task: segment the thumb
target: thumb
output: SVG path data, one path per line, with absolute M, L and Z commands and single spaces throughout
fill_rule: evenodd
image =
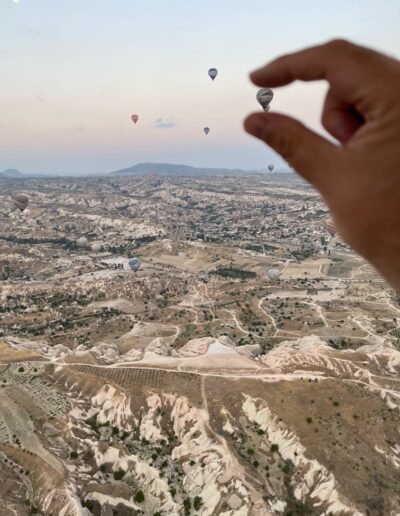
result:
M 335 145 L 307 128 L 298 121 L 290 117 L 274 113 L 257 113 L 249 116 L 244 123 L 246 131 L 265 142 L 279 154 L 301 175 L 319 189 L 324 189 L 324 185 L 330 180 L 327 167 L 334 170 L 338 168 L 338 163 L 341 157 L 341 149 Z

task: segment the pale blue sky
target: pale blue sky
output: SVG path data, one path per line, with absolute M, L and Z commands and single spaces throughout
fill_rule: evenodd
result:
M 282 53 L 337 37 L 345 37 L 400 57 L 400 0 L 394 0 L 279 0 L 142 0 L 19 0 L 0 0 L 0 58 L 1 74 L 0 97 L 0 170 L 9 167 L 38 172 L 99 172 L 113 170 L 143 161 L 161 161 L 206 166 L 260 168 L 270 161 L 280 162 L 276 155 L 242 132 L 242 119 L 249 111 L 259 109 L 255 99 L 256 90 L 247 79 L 248 71 Z M 276 91 L 274 109 L 296 115 L 309 125 L 319 130 L 319 111 L 325 86 L 321 84 L 298 84 Z M 155 121 L 161 118 L 173 120 L 177 125 L 170 128 L 158 128 Z M 207 69 L 216 66 L 221 73 L 213 84 L 207 75 Z M 129 117 L 134 111 L 140 115 L 140 122 L 134 127 Z M 204 125 L 212 128 L 207 138 L 202 131 Z

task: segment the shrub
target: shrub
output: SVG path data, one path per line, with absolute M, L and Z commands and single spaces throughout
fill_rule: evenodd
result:
M 196 511 L 198 511 L 202 505 L 203 504 L 202 499 L 201 497 L 197 496 L 194 499 L 193 506 Z
M 143 502 L 145 498 L 144 494 L 140 489 L 136 494 L 134 498 L 134 501 L 138 503 L 142 503 Z
M 120 470 L 114 472 L 114 476 L 113 474 L 115 480 L 122 480 L 122 479 L 125 475 L 125 470 L 124 472 L 121 468 Z
M 278 452 L 279 448 L 280 447 L 276 444 L 272 444 L 270 449 L 272 453 Z

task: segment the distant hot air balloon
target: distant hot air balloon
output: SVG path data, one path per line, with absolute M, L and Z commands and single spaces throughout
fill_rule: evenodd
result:
M 78 247 L 83 248 L 87 246 L 88 242 L 88 241 L 86 237 L 80 237 L 76 242 L 76 243 Z
M 333 219 L 331 218 L 329 218 L 326 222 L 326 229 L 331 236 L 332 237 L 334 237 L 335 236 L 337 232 L 337 228 L 335 223 Z
M 25 194 L 16 194 L 14 198 L 14 203 L 15 207 L 19 209 L 20 211 L 24 211 L 27 207 L 29 202 L 29 197 Z
M 140 117 L 136 114 L 133 114 L 131 117 L 131 119 L 134 123 L 135 124 L 138 122 L 139 118 Z
M 279 270 L 280 269 L 272 268 L 267 271 L 267 275 L 270 281 L 275 281 L 279 280 L 281 273 Z
M 218 70 L 215 68 L 210 68 L 208 72 L 209 77 L 214 81 L 218 74 Z
M 269 164 L 268 167 L 269 172 L 272 172 L 274 168 L 274 165 L 273 164 Z
M 203 130 L 206 135 L 208 135 L 210 131 L 210 128 L 209 127 L 205 127 Z
M 270 104 L 273 99 L 274 95 L 272 90 L 270 89 L 260 89 L 257 93 L 256 97 L 258 102 L 262 107 L 265 112 L 268 112 L 270 108 Z
M 101 251 L 102 249 L 102 245 L 98 243 L 95 243 L 91 245 L 91 248 L 92 252 L 97 253 Z
M 140 269 L 141 265 L 141 262 L 140 258 L 136 257 L 134 257 L 128 261 L 128 264 L 129 268 L 135 272 L 136 272 Z

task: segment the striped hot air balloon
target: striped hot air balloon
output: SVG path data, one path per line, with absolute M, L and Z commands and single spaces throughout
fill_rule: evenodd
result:
M 326 223 L 325 227 L 329 234 L 333 237 L 335 236 L 337 232 L 337 228 L 335 223 L 333 219 L 331 218 L 329 218 L 326 222 Z
M 270 104 L 273 100 L 274 94 L 272 90 L 268 88 L 269 89 L 261 89 L 258 91 L 256 96 L 257 100 L 265 112 L 268 112 L 270 108 Z

